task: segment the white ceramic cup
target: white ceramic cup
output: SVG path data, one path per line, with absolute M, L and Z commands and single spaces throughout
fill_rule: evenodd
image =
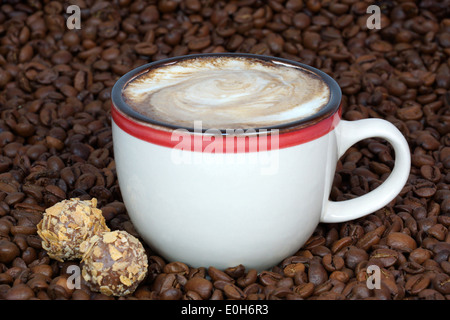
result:
M 331 97 L 328 105 L 316 114 L 303 120 L 283 126 L 262 129 L 255 133 L 249 130 L 236 137 L 224 132 L 211 132 L 205 128 L 179 128 L 154 121 L 134 112 L 125 102 L 122 96 L 122 88 L 135 77 L 150 68 L 194 56 L 178 57 L 147 64 L 128 73 L 115 84 L 112 93 L 112 125 L 115 160 L 120 188 L 127 211 L 137 231 L 151 248 L 169 261 L 182 261 L 193 267 L 212 266 L 221 269 L 242 264 L 248 269 L 264 270 L 275 265 L 301 248 L 312 234 L 319 223 L 335 223 L 356 219 L 380 209 L 394 199 L 404 186 L 410 172 L 410 153 L 406 140 L 394 125 L 382 119 L 367 119 L 349 122 L 340 119 L 341 92 L 336 82 L 323 72 L 308 66 L 283 59 L 246 54 L 208 54 L 208 56 L 235 55 L 277 62 L 307 69 L 321 77 L 330 87 Z M 373 191 L 351 200 L 334 202 L 329 199 L 337 161 L 349 147 L 361 140 L 373 137 L 383 138 L 391 144 L 395 152 L 395 166 L 388 178 Z

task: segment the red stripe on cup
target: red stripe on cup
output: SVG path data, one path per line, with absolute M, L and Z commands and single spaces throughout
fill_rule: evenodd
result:
M 190 132 L 185 129 L 169 129 L 163 130 L 151 125 L 135 120 L 121 112 L 113 103 L 112 105 L 111 112 L 113 120 L 117 126 L 127 133 L 139 139 L 164 147 L 181 149 L 186 151 L 190 151 L 214 153 L 230 153 L 253 152 L 275 150 L 295 146 L 320 138 L 334 129 L 340 120 L 341 116 L 341 105 L 337 112 L 326 118 L 309 126 L 285 132 L 274 129 L 269 129 L 265 132 L 251 135 L 253 129 L 245 130 L 240 132 L 236 130 L 235 133 L 244 133 L 244 136 L 235 136 L 218 134 L 219 130 L 209 129 L 203 134 L 200 127 L 197 132 L 194 126 L 194 132 Z

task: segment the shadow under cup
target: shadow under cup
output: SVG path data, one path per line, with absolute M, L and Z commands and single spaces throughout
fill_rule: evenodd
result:
M 312 234 L 319 222 L 323 222 L 337 161 L 343 151 L 339 150 L 339 138 L 336 128 L 343 122 L 340 118 L 341 91 L 337 83 L 325 73 L 309 66 L 279 58 L 239 53 L 190 55 L 163 60 L 148 64 L 131 71 L 118 80 L 112 91 L 112 124 L 115 161 L 121 193 L 130 218 L 138 232 L 151 249 L 169 261 L 181 261 L 193 267 L 210 266 L 223 269 L 241 264 L 250 269 L 264 270 L 273 266 L 300 249 Z M 330 101 L 315 114 L 301 120 L 273 127 L 264 127 L 232 134 L 224 130 L 211 130 L 204 128 L 176 126 L 159 122 L 137 113 L 125 102 L 122 91 L 129 82 L 149 69 L 186 59 L 225 56 L 262 60 L 271 63 L 278 63 L 311 71 L 322 79 L 330 89 Z M 387 199 L 381 199 L 378 207 L 384 205 Z

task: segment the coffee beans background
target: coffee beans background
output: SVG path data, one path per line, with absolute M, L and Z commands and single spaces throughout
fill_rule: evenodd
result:
M 399 1 L 261 0 L 213 1 L 209 0 L 117 0 L 111 1 L 73 0 L 81 9 L 81 29 L 69 30 L 66 25 L 68 3 L 61 1 L 5 0 L 0 8 L 0 299 L 396 299 L 450 299 L 450 17 L 448 0 Z M 167 262 L 149 250 L 149 274 L 132 296 L 117 298 L 109 297 L 90 291 L 83 283 L 79 289 L 68 287 L 68 267 L 79 262 L 57 262 L 48 257 L 36 232 L 43 210 L 61 200 L 72 197 L 84 199 L 97 198 L 109 227 L 136 234 L 122 201 L 116 175 L 110 124 L 111 88 L 119 77 L 133 68 L 155 60 L 197 52 L 245 52 L 277 56 L 303 62 L 325 71 L 337 80 L 343 91 L 343 119 L 350 120 L 369 118 L 384 118 L 400 129 L 410 144 L 412 164 L 409 180 L 399 195 L 384 208 L 366 217 L 348 223 L 319 225 L 311 239 L 294 255 L 273 268 L 259 273 L 240 265 L 221 272 L 213 267 L 191 268 L 182 262 Z M 392 171 L 394 154 L 389 144 L 380 139 L 367 139 L 353 146 L 339 161 L 330 198 L 339 201 L 362 195 L 379 186 Z M 377 4 L 381 10 L 381 29 L 367 30 L 367 6 Z M 366 283 L 370 264 L 381 267 L 381 289 L 369 289 Z

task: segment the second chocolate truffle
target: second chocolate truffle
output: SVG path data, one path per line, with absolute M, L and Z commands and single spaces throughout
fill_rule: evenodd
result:
M 97 235 L 89 239 L 82 243 L 80 249 L 83 254 L 83 258 L 81 263 L 82 269 L 82 277 L 87 283 L 91 290 L 100 292 L 107 295 L 121 296 L 133 293 L 139 284 L 145 277 L 147 273 L 148 261 L 144 248 L 138 239 L 124 231 L 113 231 Z

